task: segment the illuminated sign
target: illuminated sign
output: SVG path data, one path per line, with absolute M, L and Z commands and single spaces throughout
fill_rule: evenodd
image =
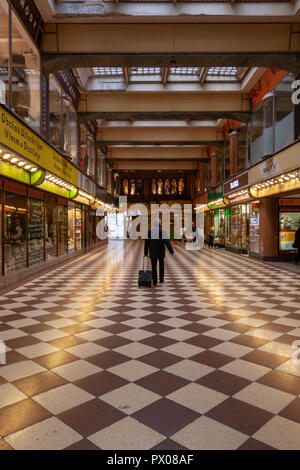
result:
M 78 187 L 79 173 L 77 168 L 56 151 L 42 139 L 6 110 L 4 107 L 0 106 L 0 143 L 2 143 L 9 148 L 43 168 L 51 172 L 74 185 Z
M 230 189 L 235 189 L 233 188 L 239 187 L 239 181 L 238 179 L 230 183 Z

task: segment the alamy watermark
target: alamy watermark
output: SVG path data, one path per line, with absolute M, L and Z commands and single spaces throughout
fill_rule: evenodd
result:
M 0 340 L 0 365 L 5 365 L 6 363 L 6 346 L 4 342 L 5 341 Z
M 191 250 L 201 250 L 204 244 L 204 212 L 201 210 L 203 206 L 197 205 L 195 209 L 195 217 L 193 217 L 193 208 L 192 204 L 184 204 L 183 210 L 179 203 L 175 203 L 171 205 L 165 203 L 161 204 L 151 204 L 150 215 L 147 205 L 141 203 L 137 203 L 130 206 L 128 213 L 127 196 L 119 196 L 119 214 L 133 214 L 135 216 L 126 230 L 124 229 L 123 239 L 130 238 L 134 240 L 141 239 L 147 239 L 149 235 L 149 220 L 151 227 L 151 239 L 159 239 L 161 235 L 162 238 L 169 239 L 171 234 L 171 214 L 173 214 L 173 227 L 172 238 L 175 240 L 186 240 L 185 248 Z M 96 233 L 98 238 L 102 240 L 108 238 L 107 221 L 104 219 L 96 225 Z M 161 220 L 162 232 L 162 236 L 159 231 L 157 220 Z M 104 211 L 98 208 L 96 213 L 101 216 L 105 215 Z M 118 214 L 112 214 L 109 216 L 117 218 Z M 109 237 L 114 238 L 114 236 Z

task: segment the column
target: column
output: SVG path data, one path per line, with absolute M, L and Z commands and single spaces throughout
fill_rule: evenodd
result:
M 217 157 L 216 152 L 214 152 L 210 154 L 211 160 L 211 187 L 213 187 L 217 185 Z
M 238 142 L 239 130 L 237 129 L 232 131 L 229 135 L 230 147 L 230 176 L 234 176 L 237 172 L 237 168 L 238 148 Z
M 278 257 L 278 238 L 279 234 L 278 219 L 278 202 L 277 198 L 261 198 L 260 201 L 260 239 L 259 243 L 260 249 L 260 258 L 265 259 L 270 259 Z

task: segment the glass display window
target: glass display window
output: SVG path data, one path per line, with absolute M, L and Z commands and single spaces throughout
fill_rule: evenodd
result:
M 219 209 L 214 212 L 214 225 L 215 243 L 219 244 L 220 245 L 224 245 L 225 243 L 225 210 L 223 209 Z
M 71 202 L 69 202 L 68 209 L 68 252 L 70 253 L 75 251 L 75 204 Z
M 57 212 L 58 234 L 58 256 L 63 256 L 63 255 L 68 253 L 68 208 L 66 205 L 58 204 Z
M 279 217 L 279 252 L 282 254 L 294 253 L 297 251 L 292 246 L 294 242 L 295 238 L 295 233 L 300 225 L 300 199 L 296 200 L 292 200 L 295 205 L 287 206 L 280 206 Z M 298 200 L 298 205 L 296 204 Z
M 29 205 L 28 228 L 28 262 L 29 266 L 44 260 L 44 201 L 40 199 L 33 198 L 29 198 Z
M 251 203 L 250 214 L 250 252 L 259 254 L 260 227 L 260 220 L 259 201 L 255 201 Z
M 40 57 L 38 52 L 13 11 L 12 12 L 12 107 L 14 112 L 25 121 L 31 127 L 38 132 L 40 127 Z
M 83 234 L 82 227 L 82 211 L 80 206 L 76 206 L 75 211 L 75 246 L 76 250 L 80 250 L 82 247 L 82 232 Z
M 241 241 L 240 237 L 241 231 L 241 207 L 240 205 L 236 205 L 231 208 L 231 246 L 234 248 L 238 248 L 238 250 L 241 246 Z
M 49 139 L 51 143 L 61 150 L 63 149 L 62 142 L 62 103 L 61 94 L 62 96 L 61 88 L 52 73 L 49 77 Z
M 63 152 L 71 156 L 74 163 L 76 163 L 77 155 L 77 114 L 75 108 L 67 96 L 63 96 L 63 113 L 62 117 L 63 135 Z
M 57 257 L 57 225 L 56 221 L 57 217 L 57 206 L 55 198 L 50 198 L 45 200 L 45 250 L 46 260 L 47 260 Z
M 225 244 L 226 246 L 230 246 L 231 244 L 231 208 L 229 207 L 225 209 L 225 230 L 224 228 L 225 234 Z
M 6 192 L 5 196 L 4 215 L 4 272 L 5 274 L 25 268 L 27 265 L 27 197 L 25 196 L 9 192 Z
M 249 251 L 249 228 L 250 208 L 250 204 L 237 204 L 231 208 L 231 246 L 239 250 L 245 251 Z
M 9 50 L 9 25 L 8 10 L 8 6 L 7 2 L 0 2 L 0 26 L 1 30 L 0 53 L 0 103 L 8 105 L 9 104 L 8 93 L 9 89 L 8 74 Z

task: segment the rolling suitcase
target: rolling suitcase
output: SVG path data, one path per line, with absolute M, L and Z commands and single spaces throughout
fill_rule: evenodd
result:
M 151 287 L 152 285 L 152 271 L 148 269 L 149 259 L 148 257 L 147 265 L 147 269 L 145 269 L 145 257 L 143 257 L 143 269 L 139 271 L 138 278 L 138 284 L 139 288 L 142 287 Z

